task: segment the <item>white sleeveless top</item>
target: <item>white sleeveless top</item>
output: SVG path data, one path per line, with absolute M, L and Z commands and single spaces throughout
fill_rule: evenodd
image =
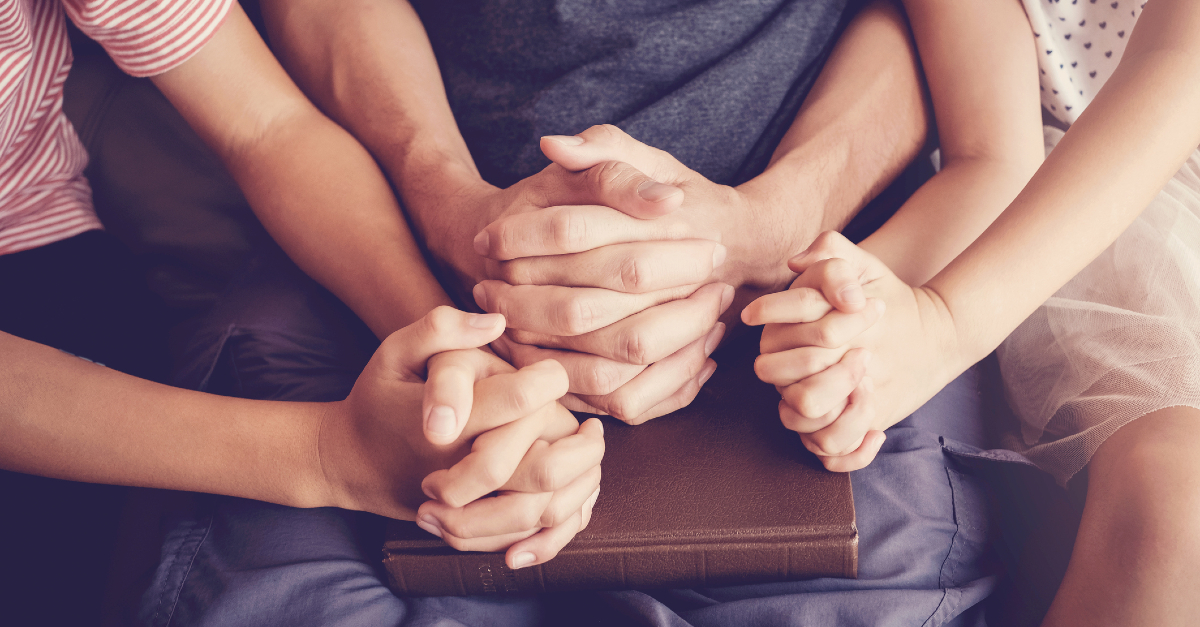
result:
M 1058 119 L 1068 124 L 1073 123 L 1114 71 L 1122 55 L 1135 23 L 1147 0 L 1022 0 L 1037 41 L 1043 106 Z

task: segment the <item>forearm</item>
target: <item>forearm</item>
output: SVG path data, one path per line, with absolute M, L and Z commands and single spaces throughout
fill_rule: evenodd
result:
M 316 452 L 317 432 L 324 404 L 278 403 L 227 398 L 182 390 L 137 379 L 41 345 L 0 333 L 0 353 L 5 356 L 0 380 L 0 465 L 9 470 L 80 481 L 216 493 L 305 507 L 326 505 L 326 492 Z
M 1174 17 L 1165 1 L 1147 6 L 1119 68 L 1009 208 L 980 238 L 926 286 L 941 298 L 952 317 L 965 363 L 978 359 L 997 346 L 1010 331 L 1108 246 L 1135 219 L 1200 142 L 1200 84 L 1191 78 L 1200 75 L 1200 50 L 1194 33 L 1200 32 L 1200 12 L 1186 2 L 1176 3 Z
M 987 159 L 968 159 L 949 164 L 914 193 L 910 198 L 883 226 L 861 243 L 862 248 L 878 257 L 899 277 L 910 285 L 922 285 L 938 273 L 978 237 L 1018 194 L 1036 169 L 1036 165 Z
M 434 54 L 419 18 L 408 3 L 394 0 L 348 0 L 340 3 L 327 0 L 266 0 L 262 4 L 272 42 L 284 65 L 303 89 L 324 111 L 358 138 L 380 163 L 399 192 L 415 228 L 437 259 L 459 269 L 481 264 L 469 243 L 487 221 L 483 215 L 472 221 L 446 211 L 453 196 L 488 186 L 482 181 L 451 111 Z
M 236 4 L 222 28 L 195 57 L 153 80 L 198 133 L 222 159 L 239 184 L 260 220 L 298 265 L 348 304 L 381 338 L 449 301 L 427 268 L 385 177 L 367 152 L 349 134 L 316 111 L 279 65 Z
M 392 191 L 368 153 L 341 129 L 312 109 L 290 121 L 282 121 L 249 151 L 228 154 L 226 161 L 259 219 L 301 269 L 335 293 L 381 338 L 411 323 L 435 307 L 451 302 L 427 266 Z
M 904 5 L 927 78 L 936 120 L 942 170 L 918 190 L 888 222 L 861 244 L 911 285 L 923 285 L 976 239 L 1016 196 L 1043 161 L 1036 45 L 1025 12 L 1017 0 L 983 3 L 964 3 L 953 0 L 905 0 Z
M 792 277 L 786 270 L 786 259 L 806 248 L 818 232 L 843 228 L 858 211 L 892 181 L 912 161 L 925 143 L 929 126 L 929 113 L 914 50 L 904 17 L 891 2 L 873 2 L 857 16 L 842 35 L 793 124 L 774 153 L 767 171 L 739 188 L 755 198 L 763 216 L 751 222 L 758 240 L 769 235 L 780 240 L 762 249 L 771 251 L 759 273 L 780 290 Z

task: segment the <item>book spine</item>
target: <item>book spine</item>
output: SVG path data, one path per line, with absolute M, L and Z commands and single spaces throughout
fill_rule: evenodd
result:
M 446 596 L 508 594 L 610 589 L 637 589 L 720 586 L 826 577 L 855 577 L 857 568 L 857 543 L 854 537 L 838 537 L 824 540 L 774 544 L 739 543 L 660 547 L 616 548 L 564 551 L 548 563 L 515 571 L 506 566 L 501 553 L 465 553 L 434 555 L 389 553 L 384 561 L 393 590 L 401 596 Z

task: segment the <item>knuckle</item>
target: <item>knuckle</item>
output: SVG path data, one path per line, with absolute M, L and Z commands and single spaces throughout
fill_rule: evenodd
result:
M 581 296 L 574 296 L 559 310 L 562 318 L 560 322 L 562 330 L 569 335 L 579 335 L 592 330 L 598 315 L 595 305 L 591 300 Z
M 560 250 L 573 251 L 581 250 L 586 239 L 587 227 L 586 222 L 573 212 L 568 210 L 556 211 L 550 221 L 551 239 Z
M 811 440 L 815 447 L 819 449 L 823 455 L 837 456 L 840 451 L 839 444 L 836 437 L 824 432 L 817 432 L 811 435 Z
M 535 489 L 539 492 L 553 492 L 561 487 L 561 472 L 557 469 L 551 466 L 545 461 L 540 461 L 532 471 L 532 482 Z
M 429 312 L 426 319 L 431 332 L 436 335 L 449 332 L 454 329 L 457 316 L 457 311 L 448 306 L 443 305 L 435 308 Z
M 618 127 L 611 124 L 599 124 L 591 127 L 584 132 L 588 140 L 597 142 L 612 143 L 620 142 L 626 134 Z
M 557 502 L 552 502 L 543 513 L 538 523 L 540 526 L 548 528 L 560 525 L 570 519 L 574 512 L 567 510 L 565 505 Z
M 818 418 L 826 413 L 826 409 L 821 401 L 813 394 L 804 392 L 800 394 L 793 405 L 798 413 L 803 417 L 811 420 Z
M 489 459 L 479 467 L 479 481 L 488 492 L 497 490 L 507 482 L 509 473 L 502 463 L 497 459 Z
M 633 329 L 624 333 L 619 344 L 622 360 L 627 363 L 641 365 L 649 365 L 648 358 L 650 354 L 650 350 L 649 339 L 643 331 L 637 329 Z
M 636 257 L 629 257 L 621 261 L 618 272 L 618 276 L 622 292 L 638 293 L 645 290 L 651 279 L 652 265 Z
M 620 394 L 622 395 L 615 395 L 607 404 L 607 410 L 611 416 L 628 424 L 633 425 L 640 424 L 644 420 L 638 420 L 641 411 L 636 400 L 628 395 Z
M 621 374 L 615 365 L 609 362 L 605 361 L 598 364 L 586 374 L 591 390 L 590 394 L 601 395 L 609 394 L 615 391 L 620 387 L 622 380 Z
M 606 161 L 595 166 L 588 171 L 588 177 L 594 188 L 599 191 L 610 190 L 617 187 L 626 174 L 626 168 L 623 163 L 615 161 Z
M 818 235 L 814 242 L 814 249 L 826 252 L 833 252 L 840 243 L 841 235 L 834 231 L 824 231 Z
M 813 340 L 816 345 L 825 348 L 837 348 L 840 344 L 840 338 L 836 330 L 831 325 L 827 324 L 817 323 L 813 330 L 814 334 Z
M 535 408 L 535 400 L 532 385 L 513 385 L 507 390 L 508 402 L 510 407 L 515 411 L 521 414 L 524 414 Z
M 468 524 L 466 524 L 463 520 L 456 516 L 452 517 L 447 516 L 441 518 L 440 522 L 444 531 L 448 532 L 452 536 L 462 539 L 474 538 L 474 533 Z

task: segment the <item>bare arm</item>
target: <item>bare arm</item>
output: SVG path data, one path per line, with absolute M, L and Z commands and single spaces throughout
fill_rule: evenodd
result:
M 761 299 L 743 313 L 751 324 L 772 323 L 764 332 L 764 343 L 791 360 L 777 359 L 767 380 L 788 389 L 789 403 L 808 424 L 833 435 L 821 449 L 832 458 L 854 458 L 850 468 L 863 466 L 870 458 L 852 455 L 867 430 L 887 428 L 914 410 L 972 364 L 987 355 L 1036 308 L 1116 240 L 1150 202 L 1200 142 L 1200 82 L 1200 6 L 1186 0 L 1160 0 L 1145 7 L 1117 70 L 1015 200 L 975 242 L 923 287 L 909 287 L 877 259 L 832 233 L 823 235 L 810 250 L 790 262 L 800 272 L 799 289 Z M 864 318 L 845 309 L 830 314 L 830 305 L 813 290 L 833 295 L 858 282 L 867 296 L 887 302 L 887 315 Z M 834 420 L 865 376 L 872 378 L 875 391 L 859 392 L 865 403 L 872 395 L 878 411 L 852 421 Z M 858 348 L 866 348 L 875 357 L 867 364 Z
M 1118 68 L 1014 202 L 976 242 L 926 286 L 940 296 L 953 320 L 967 365 L 987 354 L 1028 315 L 1115 240 L 1144 209 L 1200 142 L 1200 4 L 1186 0 L 1158 0 L 1145 6 Z
M 738 238 L 725 273 L 738 272 L 737 283 L 787 285 L 783 262 L 824 229 L 841 227 L 908 164 L 926 139 L 927 117 L 915 57 L 902 15 L 887 2 L 876 2 L 854 21 L 838 43 L 794 123 L 776 151 L 767 172 L 742 188 L 754 200 L 751 214 L 727 215 L 719 226 Z M 396 184 L 420 233 L 438 233 L 427 242 L 434 254 L 460 267 L 479 267 L 480 262 L 471 242 L 490 218 L 450 221 L 457 216 L 443 210 L 456 194 L 469 194 L 483 184 L 452 117 L 434 55 L 416 14 L 407 3 L 388 0 L 355 0 L 335 3 L 324 0 L 267 0 L 263 4 L 272 36 L 289 71 L 322 108 L 355 134 L 376 155 Z M 604 155 L 605 159 L 621 161 L 621 155 Z M 764 247 L 764 236 L 774 241 Z
M 345 301 L 381 337 L 415 320 L 434 307 L 450 302 L 430 273 L 385 177 L 367 152 L 349 134 L 321 114 L 299 90 L 275 60 L 238 5 L 234 5 L 223 27 L 193 59 L 153 80 L 203 138 L 226 163 L 262 223 L 299 266 Z
M 953 0 L 905 0 L 905 6 L 929 86 L 937 126 L 942 169 L 920 188 L 884 226 L 865 240 L 861 246 L 881 259 L 901 278 L 912 285 L 924 284 L 975 240 L 1018 194 L 1043 161 L 1043 146 L 1035 44 L 1026 14 L 1017 0 L 993 2 L 960 2 Z

